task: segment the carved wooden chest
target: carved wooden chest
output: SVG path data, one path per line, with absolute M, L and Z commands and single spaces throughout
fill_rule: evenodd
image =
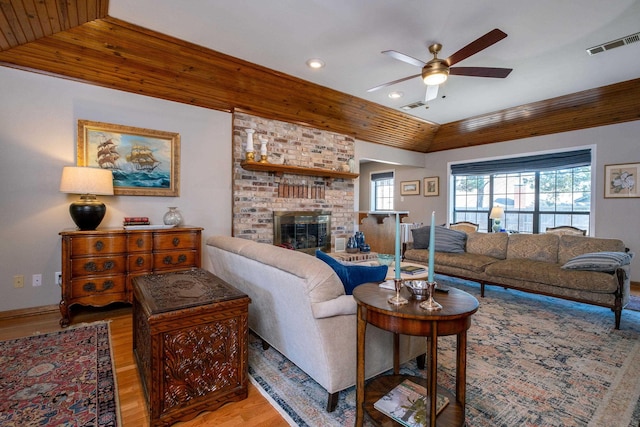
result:
M 214 410 L 228 402 L 247 398 L 248 374 L 248 313 L 249 297 L 204 269 L 194 269 L 190 271 L 140 276 L 133 279 L 133 349 L 140 373 L 150 416 L 150 426 L 162 426 L 192 419 L 203 411 Z

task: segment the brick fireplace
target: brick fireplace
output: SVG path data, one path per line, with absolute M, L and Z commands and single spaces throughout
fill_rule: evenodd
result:
M 266 119 L 236 111 L 233 118 L 233 236 L 274 244 L 274 229 L 273 224 L 274 212 L 290 211 L 295 212 L 327 212 L 331 214 L 329 234 L 332 248 L 336 237 L 345 237 L 353 234 L 357 215 L 354 211 L 356 181 L 352 179 L 331 179 L 285 173 L 281 175 L 263 171 L 251 171 L 241 168 L 241 161 L 245 159 L 246 129 L 255 129 L 254 142 L 259 155 L 259 136 L 268 138 L 267 150 L 270 162 L 315 169 L 340 170 L 354 155 L 355 141 L 350 137 L 290 123 Z

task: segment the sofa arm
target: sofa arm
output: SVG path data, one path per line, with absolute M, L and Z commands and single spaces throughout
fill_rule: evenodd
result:
M 343 315 L 355 315 L 357 312 L 357 304 L 352 295 L 341 295 L 340 297 L 325 301 L 312 303 L 311 305 L 313 316 L 318 319 Z

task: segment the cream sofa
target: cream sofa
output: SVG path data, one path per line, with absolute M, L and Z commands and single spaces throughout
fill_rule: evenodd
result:
M 434 269 L 436 273 L 467 279 L 481 283 L 481 296 L 484 296 L 485 285 L 496 285 L 610 308 L 615 314 L 615 328 L 619 329 L 622 310 L 629 300 L 630 290 L 630 268 L 628 264 L 613 268 L 608 272 L 561 268 L 569 261 L 580 255 L 607 252 L 623 254 L 627 251 L 622 240 L 579 236 L 573 235 L 485 233 L 474 232 L 467 234 L 463 253 L 437 252 L 438 242 L 434 256 Z M 403 257 L 406 261 L 428 265 L 428 249 L 415 249 L 413 242 L 408 245 Z
M 332 411 L 337 403 L 339 392 L 356 384 L 356 303 L 352 295 L 346 295 L 342 283 L 332 268 L 313 256 L 271 245 L 228 236 L 215 236 L 207 239 L 206 243 L 214 274 L 249 295 L 251 302 L 249 309 L 249 328 L 265 342 L 272 346 L 309 375 L 329 392 L 327 410 Z M 366 378 L 372 377 L 393 367 L 393 334 L 369 325 L 367 329 L 366 351 Z M 402 363 L 426 353 L 425 338 L 400 336 L 400 359 Z

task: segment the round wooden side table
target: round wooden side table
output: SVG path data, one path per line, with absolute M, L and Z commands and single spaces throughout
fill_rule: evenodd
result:
M 428 401 L 428 425 L 436 426 L 436 394 L 440 393 L 448 397 L 450 402 L 438 416 L 438 425 L 448 425 L 463 426 L 465 421 L 466 379 L 466 333 L 471 324 L 471 315 L 478 310 L 478 300 L 470 294 L 451 287 L 448 293 L 436 293 L 435 299 L 444 307 L 437 311 L 426 311 L 419 307 L 420 301 L 409 298 L 409 303 L 397 306 L 388 303 L 388 299 L 396 292 L 381 288 L 377 284 L 371 283 L 357 286 L 352 293 L 358 304 L 357 323 L 357 371 L 356 394 L 356 427 L 362 427 L 365 413 L 377 424 L 386 426 L 401 425 L 372 407 L 376 401 L 408 376 L 399 375 L 399 334 L 427 337 L 427 380 L 416 377 L 410 378 L 426 386 Z M 365 391 L 365 338 L 367 323 L 394 333 L 394 375 L 378 377 L 368 383 Z M 437 336 L 456 335 L 456 392 L 454 396 L 442 388 L 438 389 L 437 382 Z

